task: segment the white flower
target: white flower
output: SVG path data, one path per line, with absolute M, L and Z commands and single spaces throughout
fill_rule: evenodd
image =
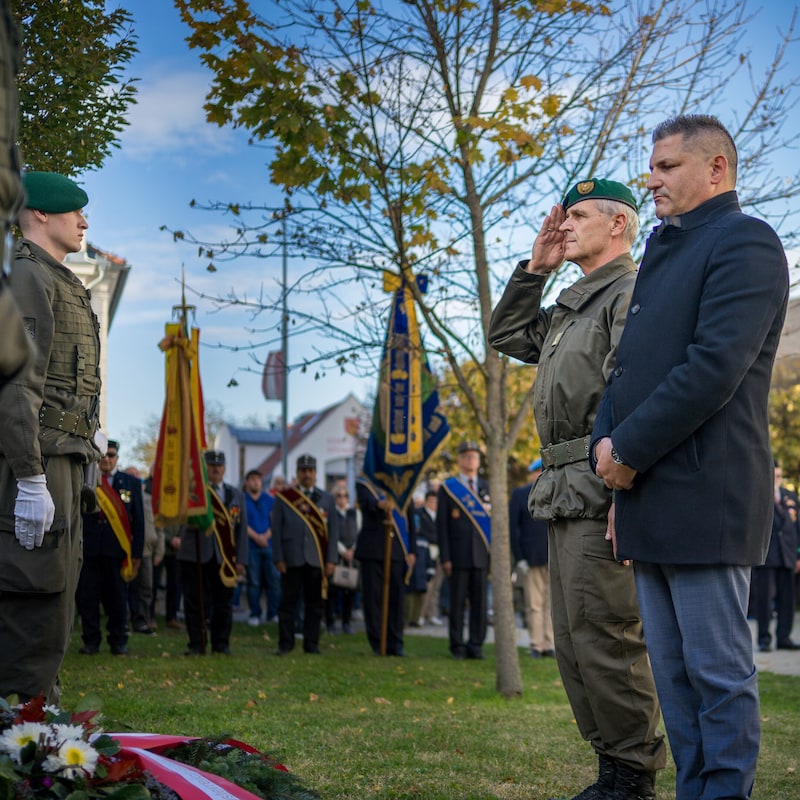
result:
M 0 751 L 8 753 L 15 762 L 20 763 L 20 754 L 22 749 L 32 741 L 36 743 L 43 734 L 46 740 L 50 730 L 45 726 L 38 723 L 30 722 L 26 722 L 10 726 L 0 737 Z
M 83 726 L 79 725 L 66 724 L 52 725 L 55 736 L 55 743 L 59 744 L 67 740 L 74 740 L 83 739 L 85 732 Z
M 82 740 L 70 739 L 61 744 L 56 754 L 48 756 L 42 765 L 44 770 L 50 772 L 61 772 L 66 779 L 73 779 L 83 772 L 91 776 L 94 772 L 99 755 L 89 743 Z

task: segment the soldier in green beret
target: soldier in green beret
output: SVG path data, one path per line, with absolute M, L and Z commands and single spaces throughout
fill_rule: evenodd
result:
M 17 223 L 24 237 L 18 242 L 12 267 L 11 289 L 35 349 L 34 361 L 0 391 L 0 695 L 18 694 L 23 699 L 43 693 L 50 703 L 58 703 L 58 673 L 69 642 L 75 609 L 75 594 L 82 560 L 81 493 L 85 466 L 98 460 L 102 452 L 94 442 L 98 426 L 100 342 L 98 322 L 91 308 L 90 296 L 80 280 L 62 263 L 67 253 L 79 251 L 88 225 L 82 211 L 89 198 L 73 180 L 55 173 L 31 172 L 22 177 L 27 199 Z
M 605 538 L 613 494 L 592 471 L 588 458 L 588 444 L 600 399 L 616 357 L 637 270 L 629 252 L 638 230 L 636 202 L 628 186 L 612 180 L 593 178 L 576 183 L 546 218 L 534 244 L 531 259 L 519 262 L 491 319 L 488 342 L 497 350 L 527 363 L 538 364 L 534 395 L 534 412 L 541 442 L 543 471 L 530 490 L 529 508 L 534 517 L 548 522 L 549 567 L 555 649 L 561 676 L 580 732 L 598 754 L 598 780 L 581 791 L 572 800 L 653 800 L 655 772 L 666 765 L 666 745 L 658 727 L 660 711 L 642 628 L 633 571 L 616 560 L 612 542 Z M 584 275 L 561 292 L 555 305 L 543 309 L 540 301 L 549 277 L 566 260 L 577 264 Z

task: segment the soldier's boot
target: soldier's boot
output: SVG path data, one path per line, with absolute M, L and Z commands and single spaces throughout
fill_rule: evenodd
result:
M 655 771 L 639 771 L 621 762 L 617 762 L 614 792 L 609 796 L 614 800 L 655 800 Z
M 607 756 L 599 754 L 598 778 L 596 782 L 588 786 L 570 800 L 611 800 L 616 783 L 616 778 L 618 762 Z

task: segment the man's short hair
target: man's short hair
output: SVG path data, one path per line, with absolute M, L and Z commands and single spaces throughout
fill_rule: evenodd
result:
M 652 134 L 652 140 L 654 144 L 659 140 L 678 134 L 682 136 L 685 141 L 697 143 L 707 157 L 711 157 L 719 153 L 723 154 L 728 162 L 728 172 L 733 185 L 737 182 L 738 157 L 736 147 L 732 136 L 720 121 L 713 115 L 681 115 L 672 117 L 657 125 Z
M 262 478 L 263 481 L 263 476 L 261 472 L 257 469 L 252 469 L 247 472 L 245 476 L 245 480 L 247 480 L 252 476 L 256 475 L 261 478 Z
M 624 243 L 630 248 L 633 244 L 636 238 L 639 228 L 639 221 L 638 212 L 627 203 L 609 199 L 595 199 L 596 207 L 603 214 L 611 216 L 618 214 L 624 214 L 626 219 L 625 225 L 622 236 Z

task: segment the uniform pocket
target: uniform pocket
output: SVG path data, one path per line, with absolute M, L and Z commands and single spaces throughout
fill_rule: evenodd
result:
M 20 545 L 12 531 L 0 531 L 0 592 L 31 593 L 54 593 L 63 592 L 66 588 L 66 566 L 64 552 L 62 545 L 65 529 L 46 532 L 41 547 L 28 550 Z

